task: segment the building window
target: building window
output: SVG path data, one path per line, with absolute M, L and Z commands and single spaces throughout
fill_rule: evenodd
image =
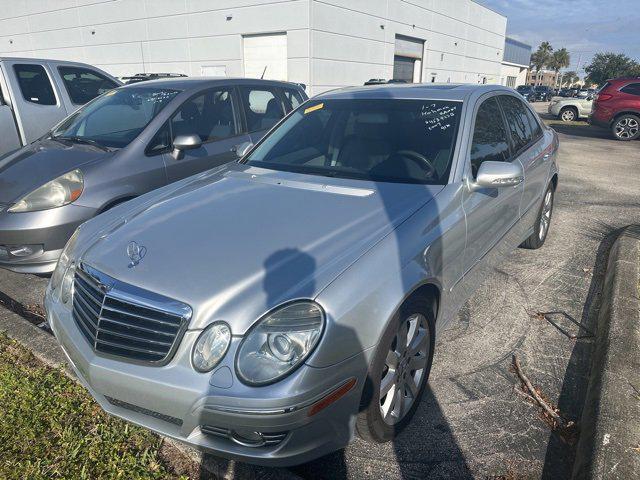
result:
M 506 86 L 513 88 L 515 88 L 517 79 L 517 77 L 513 76 L 507 76 Z

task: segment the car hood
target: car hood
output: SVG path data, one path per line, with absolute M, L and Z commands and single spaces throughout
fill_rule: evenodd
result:
M 66 145 L 57 141 L 49 140 L 40 140 L 0 159 L 0 202 L 11 203 L 19 200 L 24 196 L 46 183 L 72 170 L 92 161 L 112 156 L 114 152 L 104 152 L 90 145 L 70 144 Z
M 91 222 L 92 240 L 82 240 L 81 261 L 119 280 L 188 304 L 194 309 L 189 329 L 199 329 L 216 320 L 228 321 L 234 334 L 243 334 L 265 312 L 286 301 L 299 298 L 315 298 L 320 291 L 377 242 L 442 190 L 442 186 L 379 183 L 338 179 L 269 170 L 237 164 L 230 164 L 143 199 L 106 217 L 101 223 L 99 218 Z M 144 248 L 145 256 L 133 268 L 126 249 L 132 240 Z

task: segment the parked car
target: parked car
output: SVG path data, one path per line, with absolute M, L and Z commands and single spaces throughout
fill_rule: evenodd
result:
M 301 87 L 295 84 L 257 80 L 168 79 L 130 85 L 108 92 L 64 120 L 40 140 L 0 160 L 0 267 L 19 272 L 42 274 L 52 272 L 65 243 L 79 224 L 117 205 L 159 187 L 237 159 L 250 143 L 256 142 L 287 113 L 307 99 Z
M 170 78 L 183 78 L 188 76 L 186 74 L 172 73 L 139 73 L 132 76 L 124 77 L 123 76 L 121 80 L 126 84 L 138 83 L 145 81 L 161 79 Z
M 608 80 L 595 97 L 590 122 L 595 125 L 610 129 L 617 140 L 630 141 L 640 138 L 640 77 L 633 78 L 623 78 Z
M 527 85 L 521 85 L 516 88 L 516 90 L 521 96 L 527 100 L 527 101 L 532 103 L 536 101 L 536 93 L 535 95 L 534 87 Z
M 573 96 L 572 90 L 569 88 L 564 88 L 560 90 L 558 94 L 559 96 L 564 98 L 568 98 Z
M 547 86 L 539 85 L 534 87 L 535 97 L 537 101 L 547 102 L 551 100 L 554 96 L 554 92 L 552 88 Z
M 548 109 L 548 113 L 565 122 L 569 122 L 588 118 L 591 112 L 593 100 L 592 96 L 583 99 L 579 98 L 564 98 L 558 97 L 551 100 Z
M 0 133 L 0 157 L 34 141 L 43 135 L 54 125 L 81 106 L 103 93 L 121 85 L 119 81 L 98 68 L 80 63 L 39 59 L 0 57 Z
M 371 442 L 391 441 L 410 421 L 423 395 L 431 367 L 436 333 L 442 331 L 485 276 L 513 247 L 540 248 L 548 235 L 557 180 L 557 135 L 540 121 L 535 112 L 510 88 L 486 85 L 425 85 L 351 88 L 322 94 L 295 111 L 242 159 L 146 195 L 82 225 L 68 243 L 48 287 L 45 302 L 48 322 L 75 370 L 100 405 L 110 413 L 221 456 L 266 465 L 300 464 L 345 446 L 356 432 Z

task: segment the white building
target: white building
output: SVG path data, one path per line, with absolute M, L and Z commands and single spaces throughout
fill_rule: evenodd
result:
M 289 80 L 306 84 L 312 94 L 337 87 L 362 84 L 372 78 L 398 78 L 426 82 L 500 83 L 507 18 L 469 0 L 0 0 L 0 56 L 41 57 L 80 61 L 96 65 L 116 76 L 147 72 L 185 73 L 191 76 L 208 75 L 247 76 Z
M 505 40 L 504 55 L 502 65 L 501 84 L 507 86 L 514 88 L 521 85 L 526 85 L 529 71 L 532 48 L 531 46 L 508 37 Z

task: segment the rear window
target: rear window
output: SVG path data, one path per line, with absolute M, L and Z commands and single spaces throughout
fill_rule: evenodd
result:
M 71 100 L 75 105 L 83 105 L 105 92 L 118 87 L 115 82 L 103 75 L 93 70 L 77 67 L 64 66 L 58 68 L 58 70 Z
M 308 102 L 294 113 L 258 146 L 246 160 L 248 164 L 270 169 L 333 177 L 399 183 L 444 184 L 448 181 L 462 106 L 460 102 L 427 100 L 357 99 Z
M 43 105 L 56 105 L 57 101 L 55 95 L 50 79 L 45 69 L 42 65 L 32 64 L 15 64 L 14 69 L 23 98 L 28 102 Z

